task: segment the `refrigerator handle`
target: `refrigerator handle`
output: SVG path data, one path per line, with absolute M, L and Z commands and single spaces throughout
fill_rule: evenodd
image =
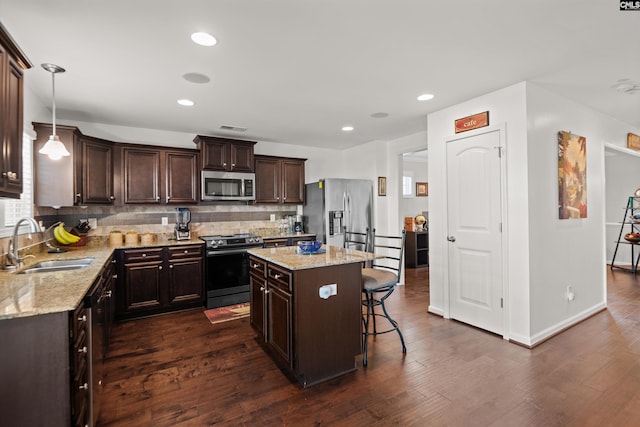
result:
M 351 201 L 350 194 L 346 192 L 345 193 L 346 204 L 345 215 L 345 228 L 346 226 L 349 231 L 353 231 L 351 229 L 352 224 L 351 223 Z

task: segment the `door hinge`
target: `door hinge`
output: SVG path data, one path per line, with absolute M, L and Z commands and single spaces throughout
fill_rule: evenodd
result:
M 503 298 L 501 298 L 500 301 L 500 307 L 503 308 Z
M 497 149 L 498 155 L 500 159 L 502 156 L 503 147 L 501 146 L 495 146 L 497 147 L 493 147 Z

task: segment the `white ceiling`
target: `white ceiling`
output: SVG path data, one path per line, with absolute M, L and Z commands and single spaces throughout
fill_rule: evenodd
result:
M 0 20 L 35 66 L 25 76 L 44 105 L 51 105 L 51 76 L 39 66 L 47 61 L 65 67 L 67 72 L 56 77 L 57 114 L 60 121 L 82 121 L 331 148 L 349 147 L 370 141 L 392 139 L 426 130 L 426 114 L 521 81 L 530 81 L 640 128 L 640 92 L 632 95 L 617 92 L 610 87 L 620 78 L 640 82 L 640 12 L 620 12 L 617 0 L 582 1 L 572 0 L 487 0 L 481 1 L 403 0 L 0 0 Z M 214 47 L 201 47 L 190 41 L 191 32 L 210 31 L 220 42 Z M 205 74 L 212 80 L 205 84 L 192 84 L 181 77 L 190 72 Z M 248 127 L 245 133 L 221 131 L 221 125 Z M 190 98 L 197 104 L 189 109 L 176 104 L 177 98 Z M 436 96 L 432 101 L 418 102 L 415 97 L 428 91 Z M 348 134 L 340 129 L 347 123 L 356 128 Z M 387 118 L 370 117 L 377 112 L 389 113 Z

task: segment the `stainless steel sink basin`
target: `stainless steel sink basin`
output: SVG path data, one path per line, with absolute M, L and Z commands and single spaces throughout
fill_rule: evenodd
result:
M 92 257 L 86 257 L 88 258 L 45 261 L 39 262 L 28 267 L 18 273 L 19 274 L 29 274 L 47 272 L 51 272 L 86 268 L 95 259 Z

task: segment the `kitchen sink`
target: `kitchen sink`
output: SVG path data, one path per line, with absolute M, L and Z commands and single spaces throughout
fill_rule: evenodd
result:
M 47 272 L 51 272 L 86 268 L 95 259 L 92 257 L 86 257 L 88 258 L 45 261 L 39 262 L 28 267 L 18 273 L 19 274 L 29 274 Z

